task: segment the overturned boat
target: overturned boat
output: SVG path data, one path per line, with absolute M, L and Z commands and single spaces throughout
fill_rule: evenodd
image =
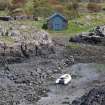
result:
M 56 80 L 56 84 L 64 84 L 64 85 L 68 84 L 71 80 L 72 78 L 70 74 L 65 74 L 61 76 Z

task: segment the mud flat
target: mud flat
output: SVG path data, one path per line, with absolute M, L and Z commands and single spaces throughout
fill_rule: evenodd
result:
M 88 93 L 90 89 L 94 88 L 97 84 L 102 84 L 105 79 L 104 76 L 105 53 L 104 46 L 94 46 L 81 44 L 80 43 L 78 48 L 71 45 L 70 43 L 70 47 L 66 47 L 65 42 L 67 45 L 68 39 L 60 39 L 56 38 L 54 42 L 55 48 L 55 53 L 47 54 L 49 53 L 46 54 L 47 49 L 44 54 L 36 56 L 35 54 L 30 56 L 30 57 L 19 63 L 9 64 L 8 63 L 8 68 L 4 68 L 3 66 L 0 66 L 0 104 L 3 105 L 69 105 L 73 102 L 72 101 L 82 96 L 86 93 Z M 55 80 L 61 75 L 65 73 L 69 73 L 71 74 L 73 79 L 69 85 L 65 86 L 59 85 L 55 85 Z M 74 62 L 72 62 L 71 56 L 73 56 L 74 60 Z
M 48 97 L 44 97 L 39 100 L 38 105 L 71 105 L 71 102 L 76 99 L 80 97 L 86 93 L 91 89 L 92 89 L 92 86 L 93 88 L 95 84 L 101 80 L 99 79 L 102 74 L 103 73 L 105 72 L 104 69 L 105 68 L 100 68 L 100 69 L 99 71 L 99 66 L 100 67 L 102 67 L 102 66 L 103 65 L 95 64 L 84 64 L 80 63 L 80 64 L 73 65 L 71 68 L 70 70 L 70 68 L 65 72 L 70 73 L 71 73 L 73 78 L 73 79 L 70 84 L 66 85 L 67 86 L 61 85 L 55 85 L 54 82 L 56 81 L 52 81 L 50 82 L 48 87 L 50 91 L 48 94 Z M 59 73 L 58 75 L 54 77 L 56 78 L 59 77 Z M 100 71 L 101 69 L 102 72 L 98 72 Z M 77 105 L 76 103 L 75 105 Z M 80 105 L 79 103 L 78 105 Z M 103 66 L 104 67 L 104 64 Z

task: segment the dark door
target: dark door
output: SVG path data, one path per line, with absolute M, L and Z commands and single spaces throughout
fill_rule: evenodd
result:
M 53 23 L 53 29 L 56 30 L 62 30 L 62 19 L 59 17 L 55 17 Z

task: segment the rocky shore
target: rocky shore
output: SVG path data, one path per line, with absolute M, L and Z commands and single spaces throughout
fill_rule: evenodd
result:
M 97 78 L 100 77 L 104 77 L 104 72 L 103 71 L 99 73 L 100 72 L 95 70 L 97 69 L 91 68 L 91 65 L 88 66 L 84 63 L 96 63 L 97 65 L 101 64 L 104 65 L 105 63 L 105 48 L 104 46 L 100 46 L 83 44 L 79 44 L 69 43 L 69 42 L 68 38 L 61 37 L 57 37 L 51 38 L 49 34 L 46 32 L 42 30 L 38 30 L 31 27 L 31 28 L 21 24 L 15 25 L 12 23 L 13 29 L 9 28 L 9 32 L 6 28 L 6 32 L 10 33 L 10 29 L 14 32 L 14 28 L 21 34 L 17 35 L 6 34 L 1 34 L 1 38 L 5 37 L 5 35 L 13 40 L 13 43 L 11 44 L 1 41 L 0 48 L 0 101 L 0 105 L 59 105 L 57 102 L 61 101 L 60 105 L 69 105 L 71 104 L 75 105 L 89 105 L 88 101 L 89 99 L 89 102 L 94 99 L 94 98 L 89 97 L 93 95 L 93 97 L 97 96 L 97 93 L 93 92 L 91 92 L 87 95 L 85 96 L 88 98 L 79 99 L 79 103 L 81 99 L 82 100 L 84 100 L 80 102 L 87 102 L 88 103 L 80 104 L 75 104 L 75 102 L 77 102 L 76 97 L 79 97 L 87 93 L 87 89 L 91 89 L 95 87 L 95 85 L 94 81 L 99 82 L 101 79 L 100 85 L 104 82 L 105 78 Z M 73 79 L 72 83 L 67 86 L 58 86 L 57 92 L 55 83 L 56 78 L 65 73 L 69 73 L 72 75 Z M 53 95 L 55 95 L 55 92 L 58 97 L 59 98 L 54 97 L 55 100 L 47 100 L 47 103 L 42 102 L 42 104 L 38 103 L 39 100 L 43 97 L 48 97 L 49 93 L 49 92 Z M 72 66 L 78 69 L 72 69 Z M 101 92 L 98 92 L 101 98 Z M 99 105 L 104 105 L 103 103 L 101 104 L 96 104 Z M 74 63 L 78 65 L 75 67 Z M 102 97 L 104 97 L 104 93 L 103 92 Z M 72 103 L 71 103 L 71 99 L 74 102 Z M 8 25 L 10 28 L 11 24 Z M 101 91 L 99 88 L 97 90 Z M 84 64 L 79 64 L 79 63 L 83 63 Z M 94 105 L 93 103 L 90 105 Z M 33 34 L 30 33 L 32 32 Z

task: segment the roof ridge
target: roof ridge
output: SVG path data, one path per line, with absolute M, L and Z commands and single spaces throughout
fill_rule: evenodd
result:
M 55 12 L 53 15 L 49 16 L 47 20 L 49 20 L 53 18 L 57 15 L 58 15 L 64 19 L 65 20 L 67 20 L 65 16 L 64 16 L 60 13 Z

